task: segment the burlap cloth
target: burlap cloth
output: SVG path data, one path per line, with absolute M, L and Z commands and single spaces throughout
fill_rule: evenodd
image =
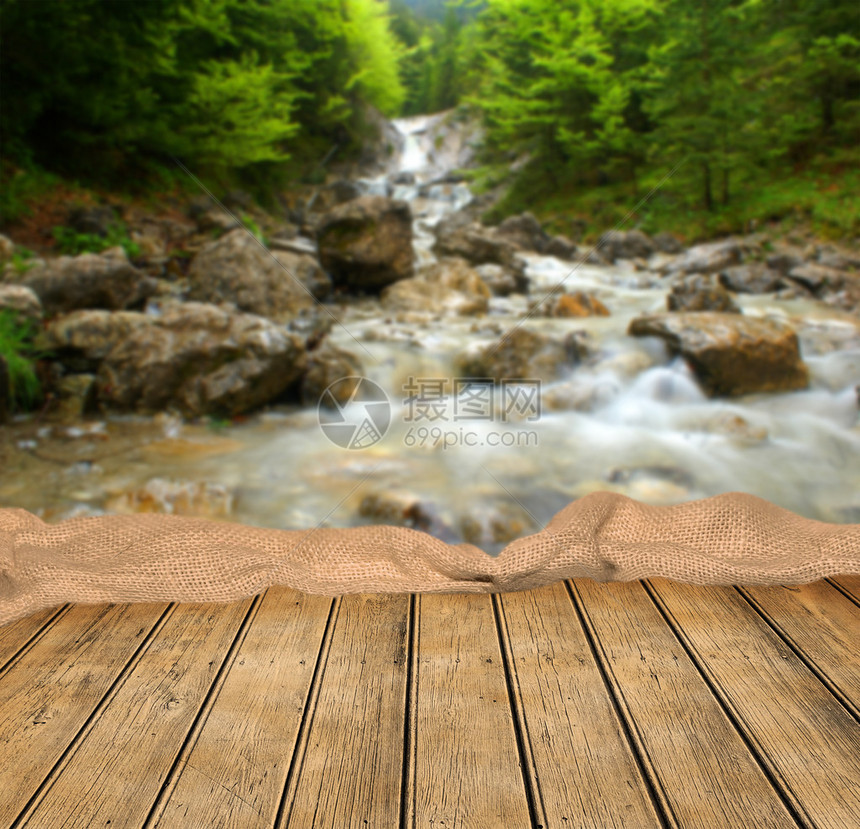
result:
M 419 531 L 389 526 L 293 531 L 267 529 L 203 519 L 152 514 L 75 518 L 51 526 L 23 509 L 0 509 L 0 624 L 67 602 L 229 602 L 252 596 L 272 585 L 285 585 L 309 593 L 327 595 L 366 592 L 495 592 L 525 590 L 567 578 L 588 577 L 600 581 L 663 577 L 696 584 L 803 584 L 831 575 L 860 574 L 860 524 L 841 525 L 809 520 L 749 494 L 731 493 L 669 507 L 648 506 L 622 495 L 600 491 L 575 501 L 558 513 L 544 530 L 512 542 L 495 558 L 469 544 L 451 545 Z

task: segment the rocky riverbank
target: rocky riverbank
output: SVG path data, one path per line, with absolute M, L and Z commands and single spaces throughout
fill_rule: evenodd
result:
M 569 500 L 602 487 L 655 503 L 673 503 L 732 489 L 746 490 L 823 520 L 857 520 L 857 473 L 844 460 L 858 454 L 857 389 L 860 384 L 860 253 L 846 245 L 760 233 L 689 246 L 668 235 L 611 230 L 593 246 L 547 233 L 531 214 L 511 217 L 495 228 L 482 225 L 467 187 L 448 169 L 469 149 L 424 121 L 409 125 L 399 162 L 371 177 L 333 181 L 286 200 L 280 214 L 263 213 L 239 193 L 228 194 L 222 207 L 204 197 L 166 213 L 102 206 L 69 212 L 65 222 L 77 232 L 104 236 L 121 219 L 134 246 L 75 256 L 20 256 L 15 237 L 0 239 L 0 306 L 36 323 L 45 403 L 37 413 L 8 420 L 1 450 L 7 471 L 0 501 L 32 508 L 40 499 L 48 517 L 146 509 L 184 512 L 276 526 L 313 525 L 343 493 L 346 513 L 336 522 L 393 521 L 492 547 L 533 529 Z M 538 379 L 543 383 L 539 447 L 502 455 L 434 445 L 409 453 L 402 428 L 391 428 L 401 444 L 352 454 L 323 444 L 315 411 L 323 390 L 345 376 L 371 376 L 395 399 L 413 375 L 445 378 Z M 793 444 L 806 466 L 783 477 L 774 470 Z M 348 493 L 372 457 L 382 466 L 368 478 L 371 492 Z M 46 464 L 58 467 L 51 499 L 37 486 Z M 477 465 L 508 483 L 471 482 Z M 275 458 L 295 476 L 258 472 Z M 204 434 L 206 418 L 222 427 L 222 435 Z
M 360 299 L 378 303 L 378 313 L 435 318 L 451 314 L 491 319 L 491 297 L 530 296 L 524 251 L 600 268 L 619 265 L 632 269 L 639 283 L 666 290 L 666 311 L 636 318 L 629 325 L 630 336 L 658 336 L 687 360 L 708 394 L 727 395 L 806 388 L 808 379 L 791 326 L 744 317 L 734 299 L 739 295 L 768 295 L 776 301 L 803 297 L 860 318 L 860 253 L 827 243 L 798 244 L 760 234 L 685 247 L 666 234 L 651 238 L 639 231 L 606 233 L 591 249 L 561 237 L 549 238 L 531 214 L 510 218 L 497 227 L 484 227 L 465 211 L 452 213 L 434 226 L 436 262 L 416 268 L 410 204 L 383 196 L 360 196 L 344 182 L 335 182 L 295 224 L 257 213 L 265 243 L 216 206 L 191 203 L 186 223 L 150 215 L 129 220 L 130 237 L 141 249 L 132 262 L 120 246 L 97 254 L 35 258 L 14 265 L 15 243 L 4 236 L 0 242 L 3 259 L 0 305 L 40 325 L 36 345 L 50 354 L 41 367 L 48 401 L 43 417 L 74 418 L 93 413 L 174 411 L 184 417 L 245 415 L 269 403 L 312 400 L 311 391 L 332 383 L 342 370 L 360 371 L 361 353 L 326 346 L 326 335 L 346 304 Z M 532 334 L 501 349 L 490 346 L 490 360 L 465 353 L 458 362 L 471 376 L 556 378 L 570 359 L 570 347 Z M 612 313 L 596 295 L 559 287 L 549 295 L 538 291 L 523 317 L 578 318 Z M 98 227 L 110 214 L 98 209 L 73 216 L 79 226 Z

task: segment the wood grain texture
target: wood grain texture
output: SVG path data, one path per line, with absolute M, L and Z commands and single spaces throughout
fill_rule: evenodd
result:
M 733 713 L 777 781 L 811 824 L 824 829 L 842 829 L 857 825 L 860 812 L 860 725 L 733 588 L 694 587 L 661 580 L 651 585 L 655 595 L 720 697 Z
M 554 827 L 659 827 L 661 823 L 647 787 L 564 583 L 526 592 L 503 594 L 500 600 L 515 678 L 514 686 L 536 776 L 542 823 Z
M 520 764 L 511 708 L 490 595 L 464 595 L 428 594 L 419 596 L 415 704 L 411 741 L 414 751 L 409 826 L 454 829 L 509 829 L 531 826 L 526 789 Z
M 286 808 L 280 825 L 310 829 L 318 827 L 397 827 L 400 814 L 406 686 L 409 595 L 361 594 L 342 597 L 319 691 L 310 722 L 306 748 L 295 783 L 286 793 Z
M 133 827 L 142 825 L 155 799 L 251 604 L 249 600 L 229 605 L 199 604 L 177 606 L 65 766 L 62 773 L 27 818 L 27 829 L 85 828 L 97 826 Z
M 152 825 L 173 829 L 206 827 L 269 828 L 274 824 L 308 698 L 315 666 L 333 599 L 311 596 L 286 588 L 271 588 L 266 594 L 205 721 L 200 735 L 179 769 L 176 781 Z
M 32 615 L 0 627 L 0 670 L 1 672 L 10 660 L 35 637 L 39 635 L 45 625 L 53 618 L 59 617 L 65 610 L 58 608 L 53 608 L 38 612 Z
M 669 814 L 670 824 L 685 828 L 719 829 L 757 827 L 797 827 L 797 823 L 768 780 L 701 675 L 639 582 L 598 584 L 586 579 L 577 581 L 572 588 L 593 635 L 630 728 L 653 775 L 655 787 Z
M 0 678 L 0 793 L 0 826 L 8 826 L 25 806 L 74 740 L 127 665 L 167 605 L 94 605 L 73 607 Z M 31 632 L 19 627 L 23 639 Z
M 860 603 L 860 575 L 856 576 L 842 576 L 829 579 L 851 596 L 856 603 Z
M 801 586 L 745 587 L 739 590 L 787 641 L 803 660 L 813 668 L 820 679 L 860 721 L 860 607 L 825 581 L 820 581 L 815 583 Z

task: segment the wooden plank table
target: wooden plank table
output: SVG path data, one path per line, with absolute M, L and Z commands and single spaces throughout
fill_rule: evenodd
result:
M 660 580 L 604 584 L 581 579 L 521 593 L 493 595 L 357 595 L 330 599 L 276 587 L 251 600 L 228 605 L 105 605 L 56 608 L 0 628 L 0 827 L 189 827 L 299 827 L 602 829 L 606 827 L 817 827 L 833 829 L 860 827 L 860 577 L 841 577 L 799 587 L 697 587 Z

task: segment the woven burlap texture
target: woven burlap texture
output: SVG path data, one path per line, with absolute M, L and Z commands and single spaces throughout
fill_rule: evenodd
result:
M 806 519 L 750 494 L 730 493 L 669 507 L 649 506 L 619 494 L 600 491 L 574 501 L 556 515 L 544 530 L 510 543 L 496 558 L 469 544 L 451 545 L 424 533 L 405 528 L 379 525 L 345 529 L 275 530 L 197 518 L 150 514 L 77 518 L 50 525 L 23 509 L 0 509 L 0 625 L 63 603 L 190 602 L 229 602 L 255 595 L 273 585 L 285 585 L 307 593 L 327 595 L 379 592 L 495 592 L 524 590 L 570 578 L 586 577 L 601 581 L 663 577 L 694 584 L 800 584 L 828 576 L 860 573 L 860 525 L 832 524 Z

